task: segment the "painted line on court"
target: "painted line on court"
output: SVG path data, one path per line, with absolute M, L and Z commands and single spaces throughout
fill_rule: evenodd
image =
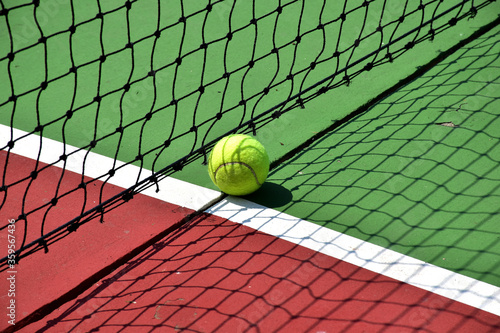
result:
M 500 288 L 402 254 L 385 248 L 338 232 L 269 208 L 257 204 L 238 197 L 228 197 L 207 210 L 208 213 L 239 223 L 254 229 L 344 261 L 454 300 L 500 316 Z
M 10 127 L 0 124 L 0 147 L 5 147 L 9 141 L 24 137 L 20 140 L 15 142 L 14 146 L 10 151 L 15 154 L 36 160 L 48 164 L 54 164 L 54 166 L 92 178 L 99 178 L 106 174 L 112 169 L 116 170 L 115 174 L 106 182 L 126 189 L 136 184 L 136 180 L 143 180 L 151 175 L 151 171 L 140 167 L 115 160 L 111 158 L 50 139 L 31 134 L 17 129 L 12 129 L 12 136 Z M 155 187 L 149 187 L 140 193 L 154 198 L 194 210 L 198 210 L 204 207 L 209 203 L 217 200 L 222 196 L 219 192 L 170 177 L 167 177 L 158 182 L 161 191 L 157 192 Z M 68 156 L 65 164 L 59 159 L 63 153 Z M 107 178 L 101 178 L 103 182 Z
M 237 197 L 228 197 L 206 210 L 206 212 L 246 226 L 355 265 L 429 291 L 448 298 L 500 316 L 500 288 L 376 245 L 358 239 Z M 0 125 L 0 147 L 6 146 L 9 141 L 24 136 L 21 140 L 17 141 L 11 152 L 49 164 L 59 161 L 60 155 L 78 151 L 79 148 L 35 135 L 29 135 L 25 132 L 13 129 L 4 125 Z M 198 210 L 221 197 L 220 192 L 168 177 L 160 182 L 160 187 L 170 189 L 156 193 L 153 187 L 141 192 L 148 196 L 194 210 Z M 125 164 L 95 153 L 81 150 L 67 158 L 65 169 L 81 174 L 84 169 L 84 175 L 95 178 L 107 173 L 112 167 L 116 168 Z M 132 165 L 124 165 L 114 176 L 109 178 L 109 183 L 125 188 L 134 185 L 138 175 L 149 176 L 151 171 Z M 64 167 L 61 160 L 55 166 Z M 81 167 L 85 161 L 85 168 Z

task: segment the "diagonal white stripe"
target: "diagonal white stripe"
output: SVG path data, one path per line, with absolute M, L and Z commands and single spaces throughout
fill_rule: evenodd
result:
M 10 127 L 0 124 L 0 147 L 5 147 L 9 141 L 25 136 L 20 140 L 15 142 L 12 153 L 33 159 L 49 164 L 56 163 L 55 166 L 62 168 L 64 164 L 59 157 L 64 153 L 68 156 L 65 167 L 66 170 L 94 178 L 100 177 L 113 168 L 118 169 L 114 176 L 109 178 L 108 183 L 125 188 L 135 185 L 137 179 L 145 179 L 151 175 L 151 171 L 133 165 L 129 165 L 105 156 L 84 150 L 80 150 L 76 147 L 46 138 L 41 142 L 39 135 L 28 135 L 23 131 L 12 128 L 12 137 Z M 157 199 L 194 210 L 202 209 L 209 203 L 219 199 L 221 195 L 220 192 L 169 177 L 159 181 L 160 191 L 156 194 L 156 187 L 147 188 L 141 193 Z M 104 182 L 107 178 L 101 178 Z
M 206 212 L 244 225 L 360 267 L 435 293 L 448 298 L 500 316 L 500 288 L 373 244 L 260 205 L 238 197 L 229 197 L 208 208 Z M 169 177 L 160 182 L 160 187 L 165 190 L 156 193 L 154 188 L 147 189 L 141 193 L 157 199 L 195 210 L 201 209 L 221 198 L 221 193 L 216 191 Z M 40 136 L 29 135 L 17 142 L 11 152 L 49 164 L 57 162 L 62 153 L 71 154 L 79 149 L 44 137 L 41 151 L 40 148 Z M 84 159 L 85 161 L 85 176 L 96 178 L 106 173 L 112 168 L 114 162 L 116 168 L 125 164 L 107 157 L 91 152 L 80 151 L 74 154 L 67 160 L 66 170 L 82 174 Z M 125 188 L 134 185 L 140 171 L 141 179 L 150 175 L 150 171 L 131 165 L 125 165 L 107 182 Z M 26 135 L 26 132 L 14 129 L 11 136 L 11 127 L 0 125 L 0 147 L 6 146 L 9 141 Z M 55 165 L 63 168 L 62 161 Z
M 238 197 L 228 197 L 207 210 L 208 213 L 227 219 L 305 247 L 363 268 L 392 278 L 451 299 L 500 316 L 500 288 L 399 253 L 347 235 L 254 203 Z

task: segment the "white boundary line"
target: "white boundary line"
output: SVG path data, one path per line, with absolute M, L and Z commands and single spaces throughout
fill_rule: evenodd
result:
M 55 166 L 62 168 L 64 164 L 59 157 L 64 153 L 68 156 L 65 169 L 82 175 L 84 159 L 85 161 L 84 175 L 93 178 L 101 177 L 113 168 L 121 167 L 114 176 L 109 178 L 108 183 L 124 188 L 128 188 L 134 185 L 140 173 L 140 180 L 147 178 L 151 175 L 151 171 L 132 165 L 126 165 L 122 162 L 96 153 L 89 152 L 85 160 L 87 152 L 76 147 L 43 137 L 42 146 L 39 135 L 29 135 L 16 142 L 11 152 L 26 157 L 36 160 L 40 153 L 39 161 L 49 164 L 56 163 Z M 222 196 L 220 192 L 169 177 L 167 177 L 159 182 L 160 191 L 156 194 L 156 187 L 152 186 L 141 193 L 157 199 L 194 210 L 198 210 Z M 13 134 L 11 139 L 11 128 L 0 124 L 0 147 L 6 146 L 9 141 L 26 135 L 29 133 L 12 128 Z
M 228 197 L 206 210 L 206 212 L 249 227 L 363 268 L 384 275 L 445 297 L 500 316 L 500 288 L 370 243 L 358 239 L 237 197 Z M 156 193 L 153 186 L 141 193 L 157 199 L 195 210 L 201 209 L 209 203 L 221 197 L 220 192 L 168 177 L 158 184 L 166 190 Z M 36 135 L 30 135 L 17 142 L 11 152 L 36 160 L 40 153 L 39 161 L 50 164 L 59 161 L 59 157 L 65 151 L 67 155 L 79 149 L 44 137 L 40 151 L 40 137 Z M 134 185 L 140 171 L 142 180 L 150 175 L 150 171 L 131 165 L 125 165 L 107 182 L 125 188 Z M 113 167 L 114 159 L 90 152 L 85 161 L 85 176 L 96 178 L 106 173 Z M 67 159 L 66 169 L 81 174 L 86 151 L 80 151 Z M 10 140 L 26 135 L 27 133 L 13 128 L 13 138 L 11 138 L 10 127 L 0 125 L 0 147 L 5 146 Z M 115 168 L 125 163 L 116 161 Z M 63 162 L 58 162 L 56 166 L 63 167 Z
M 228 197 L 207 210 L 207 212 L 265 233 L 288 241 L 366 269 L 392 278 L 491 313 L 500 316 L 500 288 L 402 254 L 358 239 L 315 224 L 237 197 Z

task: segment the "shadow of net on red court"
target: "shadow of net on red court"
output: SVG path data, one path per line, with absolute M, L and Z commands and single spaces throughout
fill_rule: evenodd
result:
M 452 300 L 369 271 L 311 250 L 211 215 L 200 215 L 185 228 L 177 230 L 110 277 L 101 281 L 76 299 L 60 307 L 58 311 L 37 333 L 59 329 L 69 332 L 87 331 L 94 332 L 109 328 L 123 330 L 130 329 L 141 330 L 168 329 L 195 332 L 250 332 L 255 331 L 280 332 L 334 329 L 338 332 L 346 332 L 358 329 L 380 330 L 389 327 L 402 330 L 425 329 L 430 332 L 456 332 L 460 327 L 486 331 L 499 328 L 498 318 L 471 307 L 466 309 L 455 308 Z

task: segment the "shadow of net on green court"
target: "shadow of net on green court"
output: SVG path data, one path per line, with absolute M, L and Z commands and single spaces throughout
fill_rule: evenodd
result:
M 288 161 L 287 165 L 273 170 L 268 181 L 289 190 L 293 198 L 276 208 L 289 214 L 421 260 L 500 287 L 500 136 L 500 42 L 497 28 L 489 34 L 477 39 L 436 66 L 424 75 L 385 98 L 361 115 L 333 130 Z M 266 205 L 257 193 L 249 198 Z

